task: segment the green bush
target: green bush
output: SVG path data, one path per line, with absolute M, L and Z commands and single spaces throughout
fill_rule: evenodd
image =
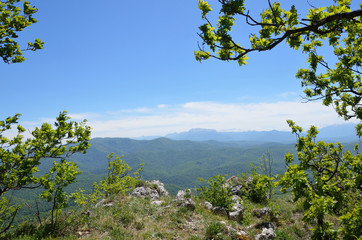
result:
M 273 183 L 274 178 L 266 175 L 261 174 L 257 172 L 258 167 L 257 167 L 252 164 L 250 164 L 251 168 L 251 174 L 245 173 L 241 173 L 240 175 L 242 187 L 241 191 L 242 190 L 241 194 L 244 198 L 245 197 L 255 203 L 258 203 L 265 202 L 269 199 L 271 190 L 271 188 L 274 188 L 274 181 Z
M 212 177 L 207 180 L 207 185 L 209 186 L 203 186 L 197 190 L 200 192 L 200 196 L 207 201 L 211 203 L 214 207 L 217 206 L 225 209 L 228 214 L 231 210 L 233 205 L 232 200 L 232 194 L 230 190 L 230 186 L 225 185 L 225 177 L 221 175 L 217 175 L 213 177 Z M 201 177 L 200 180 L 201 182 L 205 182 L 204 181 Z

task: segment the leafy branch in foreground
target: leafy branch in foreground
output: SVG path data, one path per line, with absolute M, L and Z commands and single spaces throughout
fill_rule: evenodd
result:
M 26 59 L 23 55 L 23 51 L 35 51 L 43 48 L 44 42 L 36 38 L 34 42 L 28 42 L 27 48 L 21 49 L 17 41 L 14 40 L 18 38 L 18 32 L 22 31 L 26 28 L 37 22 L 36 18 L 33 18 L 33 14 L 37 13 L 38 9 L 32 6 L 29 1 L 19 0 L 13 0 L 9 1 L 0 1 L 0 56 L 5 63 L 16 63 L 25 61 Z
M 322 141 L 314 142 L 318 133 L 317 128 L 313 126 L 309 129 L 306 136 L 301 136 L 302 128 L 298 126 L 292 121 L 287 121 L 293 133 L 297 135 L 298 139 L 296 147 L 298 152 L 297 156 L 299 163 L 293 164 L 294 159 L 292 154 L 289 153 L 285 155 L 285 159 L 287 166 L 287 171 L 280 177 L 279 184 L 285 193 L 287 189 L 291 189 L 295 201 L 301 199 L 303 203 L 305 221 L 314 225 L 312 239 L 340 239 L 340 235 L 343 239 L 357 239 L 362 236 L 362 224 L 359 220 L 362 207 L 362 156 L 358 151 L 358 145 L 354 146 L 357 154 L 353 156 L 349 151 L 343 151 L 343 146 L 339 143 L 326 143 Z M 327 220 L 327 215 L 338 215 L 340 220 L 339 237 L 337 231 L 333 229 L 333 224 Z
M 288 11 L 283 9 L 280 2 L 272 2 L 268 0 L 268 7 L 260 13 L 260 20 L 252 16 L 245 6 L 245 0 L 217 0 L 221 5 L 217 24 L 214 25 L 207 14 L 213 10 L 207 1 L 199 0 L 199 8 L 205 23 L 199 27 L 202 43 L 195 55 L 196 60 L 201 61 L 211 57 L 225 61 L 236 61 L 241 65 L 246 65 L 249 53 L 268 51 L 283 43 L 296 50 L 300 50 L 308 55 L 307 60 L 309 68 L 299 70 L 295 76 L 301 80 L 307 100 L 313 100 L 322 99 L 325 106 L 334 105 L 337 113 L 346 119 L 355 118 L 362 120 L 362 85 L 361 81 L 362 49 L 362 4 L 360 3 L 360 9 L 351 10 L 352 0 L 333 0 L 334 4 L 318 8 L 311 7 L 304 18 L 298 13 L 298 9 L 293 4 Z M 231 32 L 240 18 L 244 19 L 247 25 L 255 28 L 259 33 L 246 33 L 249 37 L 250 46 L 246 47 L 239 44 Z M 332 48 L 335 59 L 326 59 L 319 51 L 325 44 Z M 358 130 L 360 137 L 362 134 L 360 125 Z M 328 61 L 336 62 L 333 67 Z

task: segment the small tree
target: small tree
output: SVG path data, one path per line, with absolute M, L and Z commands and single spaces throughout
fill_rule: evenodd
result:
M 70 195 L 65 192 L 64 188 L 76 181 L 76 176 L 81 173 L 77 168 L 76 164 L 72 162 L 67 161 L 63 159 L 59 162 L 54 162 L 52 167 L 49 172 L 39 178 L 39 181 L 44 190 L 38 197 L 45 199 L 49 202 L 52 202 L 51 215 L 51 227 L 54 228 L 57 224 L 57 220 L 58 216 L 62 209 L 68 207 L 69 203 Z
M 55 186 L 66 185 L 65 181 L 63 184 L 46 182 L 47 175 L 40 177 L 34 175 L 38 170 L 41 160 L 47 161 L 50 159 L 64 159 L 76 153 L 84 153 L 89 147 L 90 131 L 90 127 L 86 126 L 84 121 L 80 123 L 69 121 L 70 118 L 64 110 L 57 118 L 53 129 L 52 125 L 45 123 L 40 127 L 31 132 L 32 137 L 24 140 L 22 133 L 26 132 L 22 126 L 17 125 L 17 133 L 15 137 L 11 138 L 6 137 L 5 133 L 11 129 L 13 124 L 17 124 L 20 115 L 18 114 L 13 117 L 9 117 L 4 121 L 0 121 L 0 194 L 1 200 L 0 217 L 5 217 L 0 220 L 0 232 L 5 232 L 10 228 L 12 221 L 6 221 L 14 218 L 19 207 L 9 206 L 5 197 L 4 194 L 10 191 L 14 191 L 22 189 L 32 189 L 40 187 L 42 185 L 47 188 L 47 184 Z M 57 172 L 58 178 L 62 176 L 58 174 L 68 174 L 68 169 L 60 170 L 69 163 L 62 161 L 53 168 L 53 173 Z M 8 206 L 8 210 L 3 206 Z M 52 180 L 57 181 L 56 177 Z M 74 180 L 66 179 L 71 182 Z M 10 215 L 5 213 L 7 210 Z M 58 207 L 60 203 L 58 198 Z
M 121 194 L 131 190 L 135 187 L 137 183 L 140 178 L 139 174 L 142 170 L 143 163 L 141 164 L 139 169 L 131 174 L 131 167 L 124 161 L 119 157 L 112 152 L 107 156 L 108 162 L 108 169 L 107 167 L 108 172 L 107 176 L 101 180 L 99 184 L 95 183 L 93 184 L 94 192 L 90 196 L 91 202 L 93 202 L 97 199 L 104 194 L 107 197 L 114 194 Z

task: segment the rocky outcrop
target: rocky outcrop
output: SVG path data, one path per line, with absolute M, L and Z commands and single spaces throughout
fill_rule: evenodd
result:
M 254 226 L 257 228 L 262 228 L 262 233 L 258 234 L 255 239 L 258 240 L 274 240 L 276 237 L 275 228 L 273 224 L 269 222 L 264 222 Z
M 195 208 L 195 203 L 191 198 L 191 190 L 189 189 L 185 190 L 182 190 L 178 191 L 178 192 L 175 199 L 176 203 L 178 207 L 185 207 L 190 210 L 193 211 Z
M 255 238 L 257 240 L 273 240 L 277 237 L 276 236 L 274 229 L 270 228 L 263 228 L 262 233 L 257 235 Z
M 159 199 L 160 196 L 157 190 L 149 188 L 150 187 L 136 187 L 131 193 L 132 196 L 146 198 L 144 197 L 149 197 L 154 200 Z
M 261 223 L 260 223 L 256 225 L 255 224 L 255 228 L 260 229 L 266 228 L 269 229 L 269 228 L 274 230 L 275 228 L 274 224 L 270 222 L 263 222 Z
M 190 210 L 192 211 L 195 210 L 195 202 L 190 198 L 186 198 L 188 199 L 178 200 L 177 202 L 177 206 L 180 207 L 185 207 Z
M 240 221 L 242 220 L 243 216 L 244 207 L 241 205 L 242 201 L 242 200 L 239 196 L 235 195 L 232 196 L 233 207 L 232 205 L 232 210 L 229 214 L 229 216 L 231 220 Z
M 213 209 L 213 205 L 209 202 L 205 201 L 205 202 L 200 204 L 200 206 L 202 206 L 209 210 L 212 210 Z
M 189 189 L 185 189 L 187 190 L 179 190 L 176 196 L 176 200 L 188 198 L 191 198 L 191 190 Z
M 158 186 L 156 187 L 157 189 L 155 190 L 157 190 L 160 196 L 168 196 L 169 194 L 169 193 L 165 188 L 163 183 L 158 180 L 154 180 L 150 181 L 145 181 L 148 183 L 152 185 Z
M 150 181 L 146 181 L 145 183 L 145 186 L 141 186 L 136 188 L 131 192 L 131 196 L 139 197 L 146 198 L 144 197 L 149 197 L 153 200 L 157 200 L 158 199 L 162 196 L 168 196 L 169 194 L 167 190 L 165 188 L 163 183 L 158 180 L 154 180 Z
M 220 223 L 224 225 L 226 227 L 227 231 L 230 235 L 234 235 L 235 236 L 239 239 L 250 239 L 247 235 L 247 233 L 241 230 L 237 230 L 232 227 L 228 225 L 227 224 L 225 221 L 220 221 Z
M 217 206 L 212 208 L 213 213 L 221 216 L 227 217 L 227 210 L 226 212 L 225 208 Z

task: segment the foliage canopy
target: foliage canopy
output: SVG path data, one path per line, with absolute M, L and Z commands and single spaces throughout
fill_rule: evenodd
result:
M 328 106 L 333 105 L 339 115 L 347 119 L 354 117 L 362 120 L 362 110 L 361 106 L 362 92 L 361 74 L 362 56 L 362 9 L 351 10 L 352 0 L 334 0 L 332 5 L 318 8 L 311 6 L 307 15 L 303 18 L 293 4 L 288 11 L 283 9 L 280 2 L 268 2 L 268 7 L 260 13 L 260 20 L 251 15 L 245 6 L 245 0 L 218 0 L 221 6 L 216 26 L 208 15 L 212 10 L 211 6 L 207 1 L 199 0 L 199 7 L 202 17 L 207 22 L 199 27 L 202 42 L 195 54 L 196 60 L 201 61 L 211 57 L 225 61 L 236 61 L 241 65 L 246 65 L 249 53 L 260 52 L 271 50 L 279 44 L 285 43 L 295 50 L 299 50 L 306 54 L 309 68 L 299 70 L 295 76 L 302 81 L 302 86 L 307 88 L 304 90 L 307 100 L 323 99 L 323 103 Z M 247 24 L 258 29 L 258 33 L 250 33 L 249 38 L 250 46 L 241 46 L 231 34 L 232 28 L 242 21 L 237 18 L 244 18 Z M 334 66 L 328 63 L 326 58 L 317 51 L 327 44 L 331 47 L 336 58 Z
M 27 50 L 35 51 L 43 48 L 43 42 L 39 39 L 37 39 L 33 42 L 28 42 L 27 48 L 21 49 L 20 45 L 16 40 L 18 37 L 18 32 L 20 32 L 26 28 L 37 22 L 37 20 L 32 16 L 39 10 L 31 5 L 30 1 L 22 0 L 9 0 L 7 1 L 0 1 L 0 56 L 5 63 L 15 63 L 22 62 L 26 60 L 23 55 L 23 51 L 29 51 Z

